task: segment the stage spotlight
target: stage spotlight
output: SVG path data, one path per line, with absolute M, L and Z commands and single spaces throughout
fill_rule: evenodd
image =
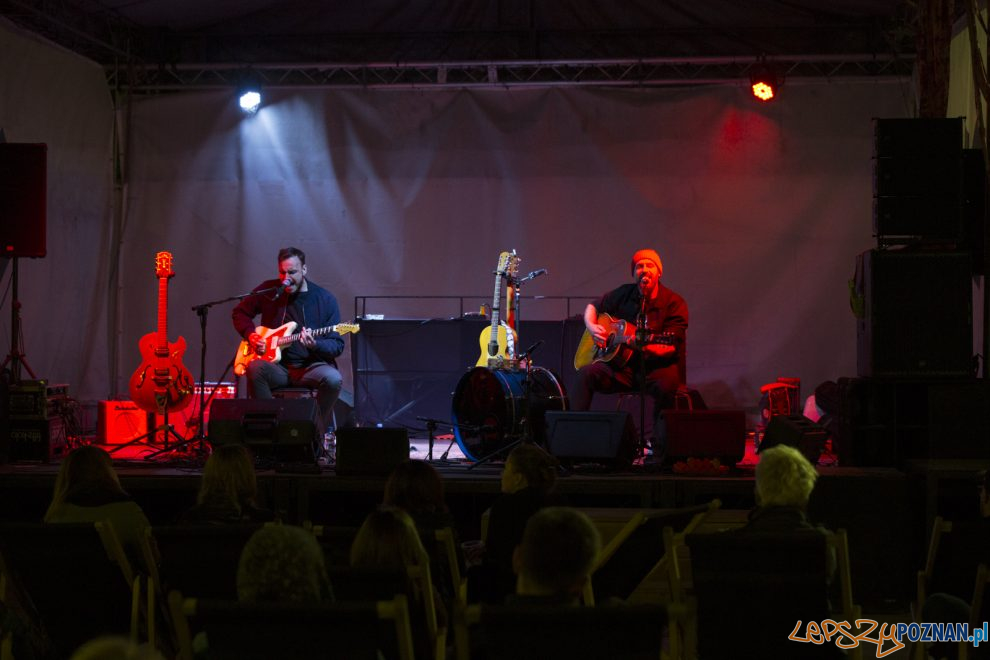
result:
M 239 91 L 239 103 L 240 107 L 244 112 L 252 114 L 257 112 L 261 102 L 261 94 L 259 88 L 244 88 Z
M 776 75 L 772 68 L 767 65 L 765 61 L 760 61 L 753 69 L 750 76 L 751 90 L 753 96 L 763 102 L 768 102 L 776 98 L 780 84 Z

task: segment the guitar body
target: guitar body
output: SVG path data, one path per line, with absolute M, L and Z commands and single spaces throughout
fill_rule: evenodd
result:
M 491 327 L 485 327 L 480 334 L 479 341 L 481 353 L 476 365 L 480 367 L 488 367 L 490 359 L 506 361 L 512 359 L 514 355 L 514 348 L 517 338 L 515 331 L 510 328 L 505 323 L 501 323 L 497 328 L 496 335 L 497 351 L 493 356 L 489 353 L 492 340 L 492 331 Z
M 574 357 L 574 366 L 576 371 L 593 362 L 606 362 L 616 369 L 624 367 L 640 349 L 630 344 L 635 337 L 635 324 L 621 319 L 616 319 L 603 312 L 598 318 L 598 323 L 604 327 L 607 333 L 605 345 L 598 344 L 587 330 L 583 334 Z M 677 346 L 676 337 L 671 333 L 649 334 L 647 343 Z
M 607 337 L 605 345 L 598 344 L 586 329 L 579 343 L 574 360 L 575 369 L 579 369 L 584 366 L 593 362 L 607 362 L 617 369 L 624 367 L 635 354 L 635 350 L 627 342 L 635 336 L 635 325 L 624 320 L 614 318 L 607 314 L 600 314 L 597 322 L 606 329 Z
M 290 321 L 277 328 L 271 329 L 264 326 L 257 326 L 255 332 L 265 340 L 266 345 L 264 354 L 258 354 L 246 340 L 241 342 L 235 354 L 234 363 L 234 373 L 238 376 L 243 376 L 246 372 L 248 365 L 257 358 L 268 362 L 279 363 L 282 354 L 281 347 L 298 340 L 299 334 L 293 334 L 297 326 L 296 322 Z M 357 333 L 360 329 L 358 324 L 348 323 L 340 323 L 335 325 L 317 329 L 312 331 L 314 338 L 333 332 L 343 335 L 350 333 Z
M 256 359 L 260 359 L 270 362 L 279 362 L 281 358 L 281 348 L 278 340 L 292 333 L 297 326 L 297 322 L 291 321 L 273 329 L 262 326 L 257 326 L 255 332 L 265 339 L 266 347 L 264 354 L 258 354 L 246 340 L 241 342 L 235 356 L 234 373 L 238 376 L 245 375 L 248 364 Z
M 180 336 L 176 342 L 169 342 L 167 338 L 167 298 L 168 280 L 175 275 L 172 268 L 173 258 L 171 253 L 163 251 L 156 254 L 156 276 L 158 280 L 158 315 L 157 331 L 143 336 L 139 343 L 142 362 L 130 379 L 129 388 L 131 399 L 142 409 L 148 412 L 165 413 L 184 409 L 191 401 L 194 391 L 194 382 L 190 373 L 181 361 L 187 347 L 184 338 Z
M 139 342 L 139 347 L 142 357 L 142 362 L 130 379 L 129 386 L 130 397 L 141 409 L 150 412 L 161 412 L 164 406 L 171 412 L 182 410 L 191 402 L 194 391 L 194 384 L 191 374 L 181 361 L 186 349 L 185 337 L 178 337 L 177 341 L 168 343 L 168 355 L 160 356 L 156 353 L 158 334 L 154 332 L 145 335 Z

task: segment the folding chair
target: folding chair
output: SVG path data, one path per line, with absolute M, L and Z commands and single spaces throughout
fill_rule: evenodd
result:
M 111 526 L 106 523 L 13 523 L 0 526 L 0 556 L 3 585 L 2 597 L 7 604 L 14 598 L 45 631 L 55 657 L 68 657 L 82 643 L 102 634 L 124 635 L 138 642 L 142 621 L 154 621 L 154 610 L 142 610 L 148 605 L 142 601 L 142 578 L 135 573 Z M 155 644 L 153 625 L 146 628 L 149 643 Z
M 270 660 L 274 658 L 291 658 L 295 660 L 322 659 L 336 657 L 374 660 L 381 657 L 391 660 L 412 660 L 414 656 L 407 602 L 403 595 L 385 601 L 323 604 L 247 603 L 222 600 L 186 599 L 178 592 L 169 593 L 169 606 L 179 634 L 180 647 L 179 660 L 192 660 L 194 653 L 194 637 L 203 632 L 208 656 L 213 660 Z

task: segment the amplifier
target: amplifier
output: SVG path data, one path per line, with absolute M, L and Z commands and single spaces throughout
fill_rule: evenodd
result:
M 10 420 L 9 425 L 9 437 L 8 456 L 11 461 L 24 461 L 48 463 L 61 458 L 67 452 L 67 436 L 64 421 L 60 415 L 43 420 Z
M 8 397 L 9 413 L 11 419 L 34 420 L 45 420 L 61 412 L 68 397 L 68 385 L 62 384 L 49 384 L 44 380 L 30 380 L 10 385 Z
M 122 444 L 130 441 L 148 432 L 148 413 L 138 407 L 133 401 L 125 400 L 108 400 L 99 402 L 98 415 L 98 442 L 105 444 Z
M 195 435 L 198 423 L 200 395 L 204 388 L 202 384 L 196 383 L 194 390 L 194 398 L 185 408 L 179 411 L 169 413 L 169 422 L 180 436 L 187 439 Z M 216 392 L 213 396 L 213 400 L 222 399 L 231 399 L 236 398 L 237 392 L 236 384 L 232 382 L 213 382 L 207 381 L 205 385 L 206 408 L 204 412 L 204 425 L 208 426 L 210 411 L 210 395 L 216 387 Z M 156 414 L 155 419 L 156 426 L 164 425 L 164 416 Z

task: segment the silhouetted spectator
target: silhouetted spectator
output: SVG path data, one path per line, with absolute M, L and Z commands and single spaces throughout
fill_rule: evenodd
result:
M 288 525 L 275 524 L 264 526 L 252 535 L 242 552 L 237 571 L 237 587 L 238 599 L 242 602 L 266 602 L 311 603 L 333 600 L 332 589 L 327 576 L 322 548 L 312 534 L 301 528 Z
M 112 464 L 112 457 L 104 450 L 92 444 L 72 450 L 63 460 L 56 478 L 52 500 L 44 518 L 46 523 L 76 523 L 109 521 L 123 547 L 133 559 L 141 557 L 140 539 L 150 524 L 141 508 L 122 487 Z
M 521 544 L 514 551 L 513 561 L 517 576 L 516 595 L 510 598 L 510 602 L 537 602 L 576 605 L 590 574 L 601 547 L 600 535 L 589 518 L 579 511 L 566 507 L 548 507 L 534 514 L 527 523 Z
M 513 570 L 513 552 L 522 539 L 526 525 L 532 515 L 546 506 L 560 503 L 552 493 L 555 484 L 558 464 L 557 459 L 535 445 L 521 444 L 511 451 L 507 459 L 501 477 L 501 494 L 490 507 L 488 529 L 481 565 L 473 567 L 469 572 L 469 600 L 499 603 L 515 591 L 515 574 Z
M 275 519 L 273 512 L 256 506 L 257 490 L 257 479 L 251 454 L 242 444 L 228 444 L 216 447 L 205 464 L 196 504 L 181 516 L 180 523 L 223 523 L 268 522 Z
M 454 589 L 445 553 L 438 546 L 435 534 L 438 529 L 451 528 L 454 532 L 455 552 L 459 550 L 459 541 L 454 520 L 445 504 L 442 479 L 434 467 L 424 461 L 409 460 L 401 462 L 392 472 L 386 482 L 383 505 L 401 508 L 412 518 L 424 548 L 429 556 L 433 582 L 448 607 L 452 604 Z M 464 571 L 462 558 L 459 553 L 456 558 Z

